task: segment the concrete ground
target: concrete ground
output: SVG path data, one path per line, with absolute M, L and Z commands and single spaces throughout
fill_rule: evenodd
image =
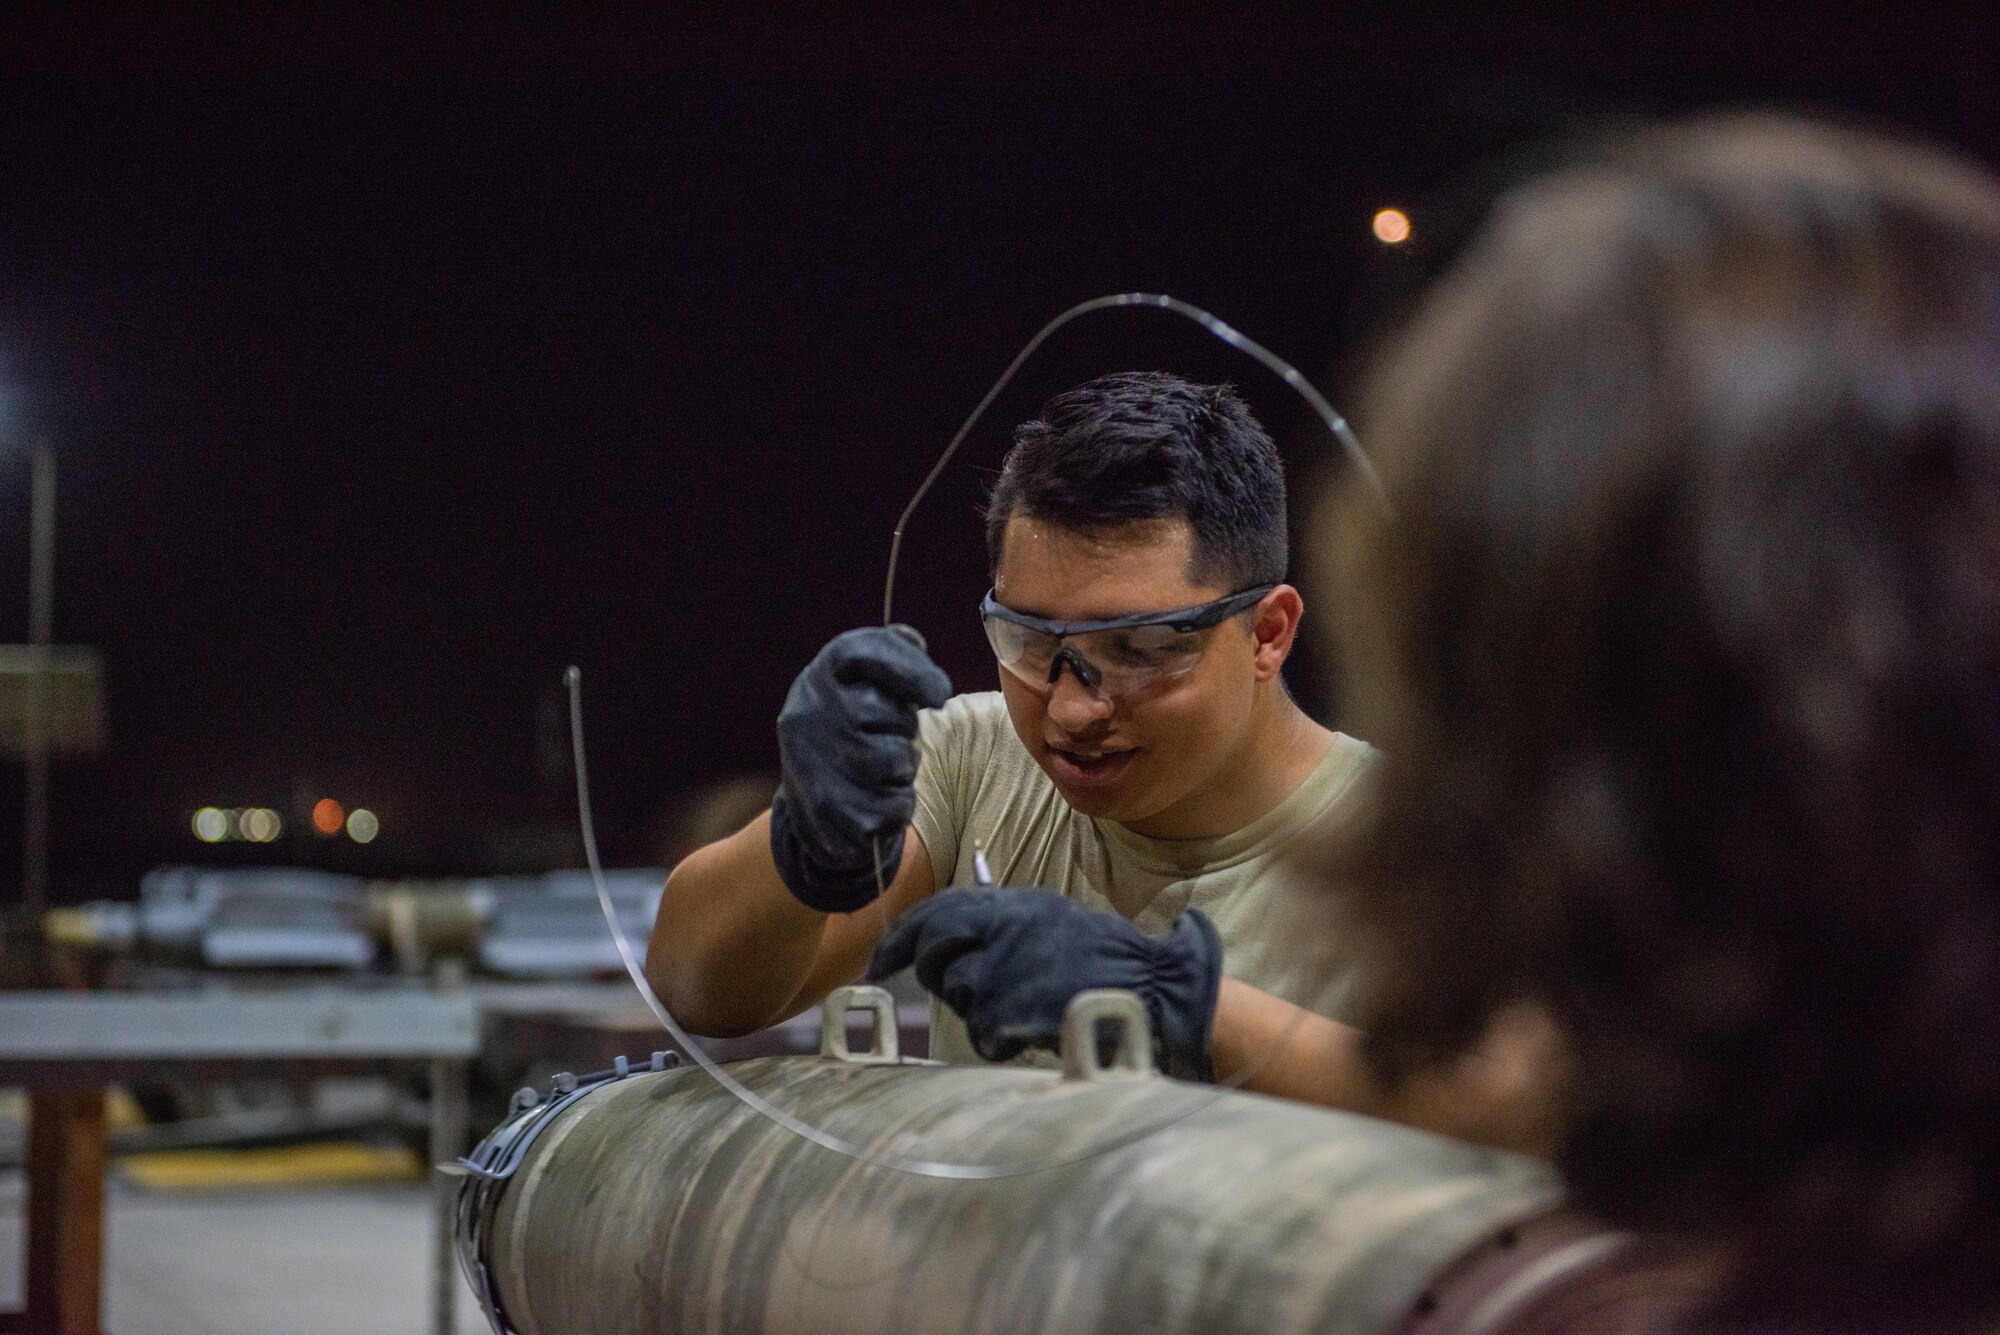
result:
M 105 1335 L 427 1335 L 432 1198 L 429 1188 L 416 1184 L 345 1188 L 182 1192 L 145 1191 L 113 1181 L 108 1198 Z M 21 1304 L 23 1179 L 17 1171 L 0 1174 L 0 1311 Z M 471 1295 L 460 1280 L 456 1335 L 479 1335 L 487 1330 Z

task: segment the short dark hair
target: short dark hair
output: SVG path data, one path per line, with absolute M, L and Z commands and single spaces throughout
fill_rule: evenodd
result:
M 990 561 L 998 568 L 1008 520 L 1017 513 L 1086 534 L 1135 521 L 1184 518 L 1193 538 L 1191 580 L 1242 589 L 1285 579 L 1288 547 L 1284 469 L 1272 441 L 1231 385 L 1197 385 L 1163 372 L 1127 372 L 1105 375 L 1049 400 L 1037 418 L 1021 425 L 988 500 L 986 523 Z
M 1389 1080 L 1464 1052 L 1504 1003 L 1530 997 L 1552 1010 L 1571 1041 L 1576 1073 L 1560 1164 L 1577 1198 L 1617 1223 L 1736 1241 L 1748 1266 L 1734 1303 L 1759 1320 L 1952 1321 L 2000 1314 L 2000 191 L 1976 169 L 1936 150 L 1788 119 L 1744 116 L 1665 127 L 1512 193 L 1376 366 L 1359 415 L 1390 492 L 1393 521 L 1356 493 L 1336 501 L 1322 536 L 1355 728 L 1383 748 L 1370 813 L 1324 868 L 1362 972 L 1357 1013 L 1374 1067 Z

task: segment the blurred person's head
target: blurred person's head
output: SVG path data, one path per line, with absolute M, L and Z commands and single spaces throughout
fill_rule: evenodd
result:
M 1932 149 L 1776 118 L 1728 118 L 1653 131 L 1513 191 L 1389 345 L 1371 374 L 1360 423 L 1390 490 L 1392 518 L 1357 493 L 1335 501 L 1321 535 L 1355 729 L 1385 751 L 1371 815 L 1328 865 L 1344 928 L 1367 969 L 1357 998 L 1370 1061 L 1389 1080 L 1456 1059 L 1521 1003 L 1552 1016 L 1567 1048 L 1560 1163 L 1578 1199 L 1618 1223 L 1737 1244 L 1742 1309 L 1904 1320 L 2000 1313 L 2000 192 L 1974 168 Z
M 1154 835 L 1181 837 L 1225 832 L 1205 827 L 1216 803 L 1255 762 L 1260 726 L 1282 688 L 1279 675 L 1303 610 L 1297 591 L 1284 583 L 1288 554 L 1284 471 L 1272 441 L 1229 385 L 1196 385 L 1162 373 L 1121 373 L 1098 378 L 1052 399 L 1037 418 L 1020 426 L 989 500 L 986 526 L 996 602 L 1012 612 L 1051 622 L 1099 621 L 1188 608 L 1252 590 L 1268 590 L 1239 611 L 1168 646 L 1176 670 L 1136 690 L 1096 689 L 1085 668 L 1056 662 L 998 674 L 1016 732 L 1071 806 Z M 1158 652 L 1112 636 L 1095 641 L 1107 654 Z

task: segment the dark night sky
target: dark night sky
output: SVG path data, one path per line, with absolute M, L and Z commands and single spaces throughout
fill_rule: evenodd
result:
M 585 667 L 597 796 L 614 858 L 647 861 L 657 813 L 702 781 L 775 761 L 770 724 L 789 678 L 827 635 L 875 616 L 890 523 L 934 454 L 1022 340 L 1064 305 L 1112 290 L 1162 289 L 1211 307 L 1339 389 L 1366 320 L 1425 260 L 1376 246 L 1366 220 L 1384 202 L 1411 206 L 1420 229 L 1448 212 L 1475 164 L 1588 118 L 1772 103 L 1882 120 L 1997 158 L 1994 47 L 1969 6 L 1794 18 L 1713 4 L 1647 22 L 1359 9 L 1338 23 L 1298 11 L 1044 19 L 1021 7 L 981 18 L 557 18 L 441 9 L 397 18 L 156 19 L 116 11 L 0 20 L 0 501 L 0 641 L 26 638 L 26 441 L 46 432 L 61 453 L 57 639 L 100 646 L 107 665 L 111 751 L 57 770 L 56 897 L 125 893 L 146 866 L 198 855 L 186 819 L 202 803 L 279 805 L 325 790 L 379 809 L 386 833 L 370 850 L 293 840 L 265 856 L 374 870 L 478 871 L 496 833 L 565 815 L 561 780 L 538 765 L 538 725 L 566 662 Z M 963 686 L 991 678 L 970 609 L 985 581 L 974 505 L 1009 424 L 1064 384 L 1105 370 L 1154 365 L 1242 383 L 1305 477 L 1325 452 L 1302 413 L 1258 371 L 1159 315 L 1120 314 L 1078 326 L 1025 374 L 911 532 L 903 607 Z M 18 776 L 0 778 L 0 810 L 19 810 Z M 0 840 L 0 881 L 12 884 L 19 852 Z

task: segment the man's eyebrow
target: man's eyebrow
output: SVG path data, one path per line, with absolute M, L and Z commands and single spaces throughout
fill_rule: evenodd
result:
M 1019 615 L 1036 619 L 1064 624 L 1073 624 L 1110 618 L 1093 613 L 1081 616 L 1055 617 L 1040 607 L 1028 607 L 1009 602 L 1001 601 L 996 598 L 1004 608 Z
M 1181 610 L 1184 605 L 1148 610 L 1123 609 L 1115 611 L 1091 609 L 1082 615 L 1063 617 L 1054 617 L 1041 610 L 1022 607 L 1012 603 L 1001 602 L 1001 606 L 1020 615 L 1065 624 L 1077 624 L 1095 622 L 1122 620 L 1130 618 L 1157 615 L 1164 612 Z
M 1058 621 L 1066 623 L 1092 618 L 1059 618 L 1049 615 L 1046 610 L 1039 607 L 1029 607 L 1001 600 L 996 597 L 996 602 L 1008 611 L 1023 616 L 1046 621 Z

